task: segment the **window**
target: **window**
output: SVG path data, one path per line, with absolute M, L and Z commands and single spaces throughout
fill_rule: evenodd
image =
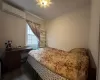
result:
M 28 24 L 27 25 L 27 29 L 26 27 L 27 31 L 27 46 L 32 46 L 34 48 L 38 48 L 38 44 L 39 40 L 38 39 L 32 31 Z

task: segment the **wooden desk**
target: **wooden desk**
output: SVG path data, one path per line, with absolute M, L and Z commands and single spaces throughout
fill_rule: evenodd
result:
M 3 52 L 3 56 L 1 57 L 2 63 L 2 73 L 4 73 L 9 72 L 13 70 L 21 67 L 21 54 L 24 54 L 25 52 L 28 53 L 31 49 L 32 51 L 32 48 L 26 47 L 22 48 L 15 48 L 9 51 L 5 51 Z

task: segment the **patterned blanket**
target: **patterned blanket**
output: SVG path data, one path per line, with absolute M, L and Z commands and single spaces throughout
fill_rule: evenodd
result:
M 69 80 L 86 80 L 87 76 L 88 67 L 89 63 L 89 59 L 87 55 L 87 50 L 83 48 L 77 48 L 72 50 L 68 52 L 61 50 L 60 50 L 53 48 L 41 48 L 38 50 L 34 50 L 29 53 L 29 54 L 33 55 L 36 60 L 45 66 L 52 71 L 64 77 Z

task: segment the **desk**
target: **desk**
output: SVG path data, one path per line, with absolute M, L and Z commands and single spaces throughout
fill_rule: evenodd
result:
M 13 70 L 21 67 L 21 59 L 22 61 L 21 55 L 24 55 L 22 54 L 27 53 L 31 50 L 33 49 L 29 47 L 24 47 L 22 48 L 15 48 L 9 51 L 2 50 L 2 54 L 1 52 L 2 55 L 0 57 L 2 64 L 2 72 L 3 74 L 7 72 L 9 72 Z

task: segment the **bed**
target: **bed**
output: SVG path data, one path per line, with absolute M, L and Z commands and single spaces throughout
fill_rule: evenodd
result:
M 87 50 L 83 48 L 79 48 L 73 49 L 72 50 L 67 52 L 67 51 L 60 50 L 53 48 L 41 48 L 37 50 L 33 50 L 29 52 L 28 63 L 33 67 L 43 80 L 87 80 L 88 72 L 89 61 L 89 57 L 87 55 Z

